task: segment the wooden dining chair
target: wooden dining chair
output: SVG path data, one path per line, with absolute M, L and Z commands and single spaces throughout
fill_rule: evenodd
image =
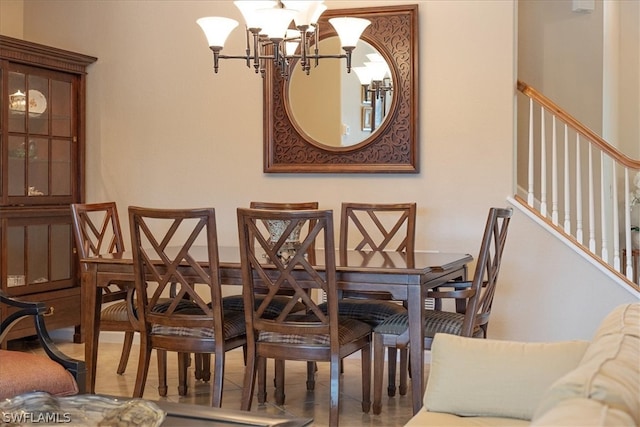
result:
M 510 221 L 512 214 L 512 209 L 490 208 L 481 244 L 473 279 L 467 282 L 452 282 L 429 292 L 427 296 L 436 299 L 454 299 L 456 303 L 455 311 L 427 310 L 425 316 L 424 349 L 430 349 L 433 338 L 438 333 L 445 333 L 469 337 L 486 338 L 488 325 Z M 378 415 L 381 410 L 382 383 L 384 363 L 384 347 L 405 349 L 409 346 L 408 333 L 409 320 L 407 314 L 398 314 L 389 317 L 374 329 L 374 395 L 373 412 Z M 400 374 L 406 380 L 407 370 L 400 369 Z
M 117 209 L 115 202 L 102 202 L 104 203 L 80 204 L 71 204 L 72 219 L 77 252 L 79 259 L 93 257 L 99 255 L 125 251 Z M 133 302 L 133 283 L 124 281 L 113 281 L 108 287 L 102 288 L 102 302 L 104 306 L 101 312 L 100 330 L 124 332 L 123 348 L 117 370 L 117 374 L 123 374 L 126 369 L 132 345 L 134 334 L 137 330 Z M 85 271 L 88 267 L 80 261 L 81 270 Z
M 247 357 L 241 409 L 250 410 L 253 398 L 256 376 L 259 371 L 258 388 L 264 388 L 263 367 L 267 359 L 330 362 L 330 425 L 339 425 L 340 360 L 356 351 L 361 351 L 362 377 L 362 410 L 367 413 L 370 408 L 370 335 L 371 327 L 367 324 L 354 319 L 345 319 L 338 316 L 338 300 L 336 284 L 336 268 L 332 210 L 274 211 L 241 208 L 237 209 L 243 286 L 243 293 L 246 308 L 255 308 L 255 294 L 260 293 L 267 296 L 257 308 L 245 310 L 247 329 Z M 266 317 L 264 313 L 269 301 L 283 289 L 291 290 L 293 294 L 291 301 L 276 318 Z M 298 228 L 304 230 L 309 221 L 314 221 L 314 228 L 302 236 L 295 252 L 287 259 L 278 256 L 292 230 Z M 273 241 L 259 224 L 266 220 L 285 221 L 287 225 L 278 241 Z M 316 245 L 323 250 L 323 258 L 317 260 L 321 270 L 309 260 L 308 252 Z M 320 309 L 318 291 L 326 294 L 328 309 L 326 313 Z M 307 310 L 301 312 L 294 307 L 298 303 L 303 303 Z M 315 290 L 315 294 L 308 291 Z
M 146 381 L 152 349 L 177 352 L 179 358 L 185 359 L 189 353 L 207 353 L 215 355 L 214 374 L 211 383 L 211 406 L 221 407 L 226 352 L 246 344 L 244 317 L 242 313 L 223 310 L 219 266 L 215 212 L 214 208 L 188 209 L 158 209 L 130 206 L 129 212 L 138 317 L 140 321 L 140 355 L 133 397 L 142 397 Z M 179 273 L 175 268 L 181 264 L 188 265 L 192 268 L 188 274 Z M 170 286 L 175 286 L 175 293 L 170 292 Z
M 364 256 L 385 251 L 393 251 L 405 254 L 409 267 L 413 262 L 415 243 L 416 217 L 416 203 L 366 203 L 344 202 L 341 207 L 339 248 L 341 257 L 346 257 L 347 250 L 351 248 L 363 252 Z M 391 315 L 406 314 L 406 309 L 392 298 L 391 293 L 372 291 L 343 291 L 338 314 L 367 322 L 374 328 Z M 396 347 L 388 347 L 388 396 L 394 396 L 396 389 L 395 383 L 397 355 Z M 400 369 L 407 369 L 407 351 L 400 350 Z M 406 394 L 406 383 L 401 375 L 400 395 Z

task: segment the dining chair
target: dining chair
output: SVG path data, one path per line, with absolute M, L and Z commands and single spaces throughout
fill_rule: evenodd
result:
M 79 259 L 93 257 L 99 255 L 125 251 L 117 209 L 115 202 L 102 202 L 104 203 L 80 204 L 71 204 L 73 227 L 77 252 Z M 102 288 L 102 302 L 104 306 L 101 311 L 100 331 L 116 331 L 125 333 L 122 352 L 116 373 L 121 375 L 125 372 L 132 345 L 134 334 L 137 330 L 133 302 L 133 283 L 124 281 L 113 281 L 108 287 Z M 83 271 L 87 269 L 86 265 L 80 261 L 80 266 Z
M 344 202 L 341 207 L 339 249 L 341 258 L 346 256 L 349 247 L 362 252 L 365 256 L 386 251 L 400 252 L 406 254 L 408 266 L 412 263 L 415 249 L 416 203 L 366 203 Z M 387 292 L 367 291 L 343 291 L 339 306 L 339 314 L 366 322 L 374 328 L 391 315 L 407 313 L 406 309 Z M 396 389 L 395 383 L 397 354 L 396 348 L 388 347 L 388 396 L 394 396 Z M 407 371 L 407 350 L 400 349 L 400 368 Z M 406 381 L 400 381 L 400 395 L 406 394 Z
M 133 256 L 137 309 L 140 327 L 140 355 L 133 397 L 142 397 L 146 381 L 152 349 L 177 352 L 179 359 L 185 359 L 189 353 L 215 354 L 214 374 L 211 383 L 211 406 L 221 407 L 226 352 L 246 345 L 244 314 L 239 312 L 223 310 L 220 279 L 215 210 L 211 208 L 189 209 L 159 209 L 129 206 L 129 217 Z M 183 274 L 176 270 L 177 265 L 187 265 L 191 267 L 190 273 Z M 184 367 L 187 363 L 181 362 L 180 367 Z
M 511 208 L 493 208 L 489 211 L 473 278 L 471 281 L 460 281 L 452 282 L 428 292 L 427 297 L 438 299 L 453 298 L 457 306 L 454 311 L 436 310 L 425 310 L 424 333 L 424 348 L 429 351 L 434 336 L 438 333 L 445 333 L 469 337 L 486 338 L 488 325 L 510 221 L 512 214 Z M 374 392 L 373 413 L 379 415 L 381 408 L 382 382 L 384 363 L 384 347 L 406 349 L 410 344 L 408 340 L 408 330 L 409 320 L 407 314 L 396 314 L 388 318 L 374 328 Z M 407 370 L 400 369 L 400 375 L 406 383 Z
M 124 251 L 124 245 L 116 202 L 106 202 L 82 204 L 71 204 L 72 219 L 77 252 L 80 259 L 106 254 Z M 130 281 L 112 281 L 108 287 L 103 288 L 102 302 L 105 306 L 101 311 L 100 331 L 116 331 L 125 333 L 122 351 L 117 371 L 120 375 L 125 372 L 129 357 L 135 332 L 138 332 L 137 317 L 135 312 L 134 291 L 134 283 Z M 210 374 L 209 359 L 200 355 L 195 355 L 195 379 L 209 380 Z M 159 386 L 158 391 L 160 396 L 166 396 L 167 392 L 166 373 L 166 356 L 161 350 L 158 355 Z M 178 388 L 180 396 L 186 394 L 186 378 L 182 378 Z M 81 269 L 86 270 L 87 266 L 80 262 Z M 184 368 L 178 370 L 184 373 Z
M 370 409 L 371 339 L 371 326 L 358 320 L 339 317 L 336 278 L 336 268 L 332 210 L 273 211 L 245 208 L 237 208 L 243 289 L 247 330 L 247 357 L 241 409 L 250 410 L 253 398 L 256 376 L 258 372 L 258 387 L 263 389 L 265 381 L 263 367 L 267 359 L 330 362 L 330 425 L 338 425 L 339 414 L 340 366 L 341 359 L 360 350 L 362 370 L 362 410 L 367 413 Z M 291 301 L 276 318 L 266 317 L 264 313 L 269 301 L 283 289 L 290 290 L 293 295 Z M 310 221 L 314 222 L 313 228 L 307 233 L 302 232 L 294 252 L 290 251 L 289 258 L 279 255 L 292 231 L 298 229 L 303 230 Z M 281 236 L 274 241 L 259 223 L 270 220 L 286 222 L 286 226 Z M 308 255 L 315 245 L 324 250 L 322 258 L 313 263 Z M 319 306 L 319 292 L 326 294 L 328 311 L 323 312 Z M 267 296 L 255 309 L 255 296 L 258 292 Z M 300 311 L 294 306 L 298 303 L 303 303 L 307 310 Z

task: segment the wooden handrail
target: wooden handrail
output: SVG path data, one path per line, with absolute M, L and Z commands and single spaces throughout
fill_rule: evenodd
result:
M 517 85 L 517 89 L 525 95 L 531 98 L 555 115 L 578 133 L 592 142 L 611 157 L 621 164 L 632 169 L 640 169 L 640 160 L 635 160 L 622 153 L 599 136 L 593 131 L 584 125 L 548 98 L 532 87 L 523 82 L 518 80 Z

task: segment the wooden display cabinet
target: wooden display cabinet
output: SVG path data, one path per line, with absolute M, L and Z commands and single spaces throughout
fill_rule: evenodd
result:
M 72 326 L 76 327 L 75 341 L 81 342 L 81 299 L 79 272 L 73 239 L 70 203 L 84 202 L 85 116 L 85 87 L 86 69 L 96 58 L 0 35 L 0 286 L 7 294 L 34 301 L 44 301 L 49 308 L 46 323 L 49 330 Z M 24 321 L 13 329 L 8 340 L 34 334 L 33 326 Z M 0 317 L 8 315 L 0 312 Z

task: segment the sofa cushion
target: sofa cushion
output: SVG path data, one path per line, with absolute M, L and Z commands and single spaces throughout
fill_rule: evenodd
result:
M 408 421 L 405 427 L 423 427 L 427 426 L 434 427 L 522 427 L 531 425 L 528 420 L 522 420 L 511 418 L 489 417 L 464 417 L 446 413 L 421 411 Z
M 446 334 L 436 334 L 432 346 L 431 365 L 424 402 L 427 411 L 444 412 L 465 416 L 505 417 L 530 420 L 540 399 L 548 387 L 576 366 L 583 356 L 589 343 L 582 341 L 572 341 L 552 343 L 527 343 L 462 337 Z
M 533 427 L 603 427 L 607 426 L 626 427 L 635 427 L 636 425 L 632 417 L 625 412 L 614 408 L 595 400 L 584 398 L 574 398 L 561 401 L 551 410 L 547 412 L 535 420 L 531 425 Z
M 636 425 L 640 425 L 640 400 L 638 394 L 640 387 L 640 365 L 638 357 L 640 353 L 640 303 L 619 306 L 605 318 L 594 337 L 578 367 L 564 376 L 552 385 L 543 397 L 535 413 L 534 421 L 540 419 L 548 412 L 565 400 L 580 398 L 597 400 L 612 410 L 624 411 L 633 418 Z
M 0 399 L 10 398 L 20 394 L 35 391 L 44 391 L 56 396 L 63 396 L 74 395 L 78 393 L 78 386 L 71 373 L 59 364 L 44 356 L 18 351 L 0 350 Z

